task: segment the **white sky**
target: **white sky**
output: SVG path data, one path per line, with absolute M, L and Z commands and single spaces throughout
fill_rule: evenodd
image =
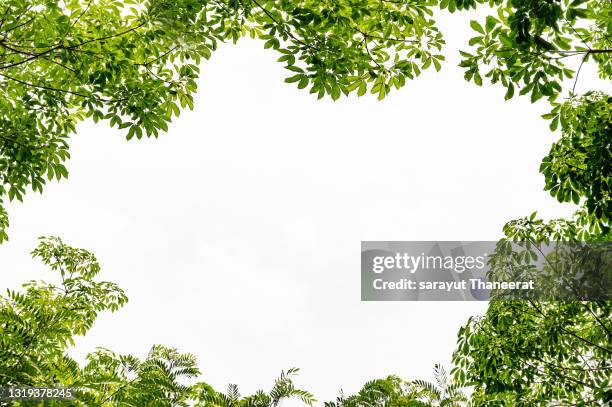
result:
M 440 73 L 428 72 L 381 102 L 369 97 L 322 101 L 282 81 L 287 74 L 276 60 L 279 56 L 252 39 L 221 47 L 204 66 L 194 112 L 184 112 L 159 140 L 125 141 L 124 134 L 103 124 L 83 123 L 71 143 L 70 180 L 49 185 L 43 196 L 29 194 L 24 204 L 11 204 L 10 242 L 0 247 L 0 287 L 17 288 L 24 280 L 53 277 L 28 255 L 40 235 L 58 235 L 70 244 L 94 251 L 104 268 L 99 278 L 119 283 L 131 301 L 116 314 L 103 314 L 87 336 L 79 339 L 73 353 L 79 357 L 99 346 L 143 356 L 154 343 L 169 345 L 197 354 L 205 381 L 224 391 L 228 383 L 237 383 L 243 394 L 269 387 L 281 370 L 294 366 L 302 368 L 297 384 L 311 391 L 322 401 L 334 399 L 340 389 L 355 392 L 365 381 L 394 373 L 406 378 L 431 378 L 433 363 L 449 364 L 458 329 L 469 316 L 484 312 L 486 303 L 360 303 L 360 240 L 497 240 L 504 222 L 538 210 L 545 217 L 568 216 L 575 209 L 569 204 L 560 205 L 543 190 L 543 177 L 537 173 L 540 161 L 556 138 L 539 115 L 548 111 L 545 103 L 532 106 L 526 98 L 504 102 L 502 87 L 477 87 L 464 81 L 457 50 L 464 49 L 471 34 L 465 13 L 438 18 L 446 38 L 447 62 Z M 578 90 L 588 90 L 590 70 L 584 67 Z

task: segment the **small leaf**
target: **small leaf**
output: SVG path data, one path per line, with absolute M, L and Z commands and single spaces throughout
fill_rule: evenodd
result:
M 485 34 L 485 32 L 481 25 L 476 21 L 475 20 L 471 20 L 470 23 L 471 28 L 476 31 L 482 34 Z
M 512 82 L 509 82 L 508 84 L 507 91 L 505 95 L 505 100 L 507 100 L 511 99 L 514 95 L 514 86 Z

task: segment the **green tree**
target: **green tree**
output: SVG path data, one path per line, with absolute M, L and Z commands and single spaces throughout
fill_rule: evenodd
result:
M 234 384 L 229 384 L 227 393 L 217 392 L 205 384 L 196 387 L 201 391 L 196 391 L 198 400 L 195 406 L 204 407 L 275 407 L 281 405 L 283 400 L 295 398 L 310 406 L 316 401 L 313 395 L 307 391 L 296 388 L 293 382 L 293 378 L 300 370 L 296 368 L 292 368 L 282 373 L 276 380 L 271 390 L 267 392 L 260 390 L 252 395 L 244 397 L 241 396 L 237 386 Z
M 474 387 L 473 404 L 478 405 L 536 406 L 554 403 L 560 405 L 608 405 L 612 399 L 612 307 L 610 300 L 577 301 L 505 300 L 492 300 L 484 317 L 472 317 L 465 326 L 460 329 L 457 349 L 453 357 L 455 377 L 462 383 Z M 544 223 L 534 215 L 506 224 L 505 231 L 508 239 L 521 242 L 574 241 L 580 236 L 589 240 L 605 237 L 600 235 L 590 235 L 578 221 L 560 219 Z M 508 268 L 512 269 L 522 267 L 524 262 L 520 260 L 520 252 L 512 251 L 491 264 L 494 272 Z M 589 270 L 609 279 L 611 270 L 591 269 L 589 264 Z M 566 267 L 563 272 L 567 273 L 570 268 Z
M 89 252 L 67 246 L 58 238 L 43 239 L 33 254 L 53 271 L 59 273 L 60 280 L 54 283 L 31 281 L 24 285 L 25 292 L 8 290 L 6 296 L 0 297 L 0 385 L 20 385 L 51 384 L 55 377 L 67 384 L 78 379 L 76 365 L 65 353 L 66 348 L 73 343 L 73 336 L 85 334 L 91 327 L 99 312 L 116 310 L 126 302 L 127 298 L 122 290 L 113 283 L 96 281 L 94 277 L 98 274 L 100 268 L 94 256 Z
M 579 97 L 571 97 L 565 102 L 554 107 L 551 113 L 543 116 L 552 120 L 551 125 L 553 129 L 557 127 L 557 123 L 561 122 L 562 132 L 561 138 L 553 144 L 549 154 L 544 158 L 539 170 L 545 177 L 545 189 L 560 202 L 583 203 L 586 211 L 583 215 L 591 225 L 590 234 L 609 233 L 610 217 L 612 213 L 612 196 L 610 192 L 612 185 L 612 125 L 612 97 L 601 92 L 589 92 Z M 585 238 L 584 234 L 579 238 Z
M 600 92 L 575 93 L 584 63 L 595 62 L 600 78 L 611 79 L 610 39 L 612 3 L 607 0 L 437 0 L 416 1 L 346 0 L 208 0 L 148 1 L 72 0 L 61 3 L 45 0 L 0 0 L 0 88 L 5 96 L 0 103 L 0 199 L 21 200 L 28 187 L 41 193 L 46 180 L 67 177 L 68 141 L 78 122 L 88 118 L 125 129 L 127 139 L 157 136 L 183 108 L 192 108 L 200 61 L 208 58 L 221 41 L 236 41 L 245 34 L 262 39 L 265 47 L 277 50 L 290 76 L 285 80 L 320 97 L 372 93 L 382 98 L 431 66 L 438 70 L 444 57 L 438 53 L 444 41 L 431 16 L 436 5 L 451 12 L 487 3 L 498 11 L 481 22 L 469 22 L 476 35 L 470 40 L 471 52 L 462 52 L 466 79 L 481 85 L 486 78 L 505 87 L 507 100 L 517 93 L 530 96 L 532 103 L 546 96 L 553 108 L 546 116 L 553 131 L 561 129 L 561 137 L 541 163 L 546 188 L 557 200 L 582 205 L 574 219 L 545 222 L 532 216 L 508 223 L 503 230 L 509 240 L 610 240 L 610 193 L 611 161 L 610 96 Z M 27 283 L 25 294 L 11 291 L 0 301 L 0 384 L 27 385 L 77 384 L 83 389 L 75 403 L 90 405 L 183 405 L 190 402 L 271 405 L 290 395 L 302 396 L 285 381 L 284 393 L 260 393 L 243 399 L 234 389 L 228 394 L 217 393 L 205 384 L 186 385 L 181 381 L 198 375 L 194 357 L 156 346 L 144 360 L 100 350 L 90 355 L 88 364 L 81 369 L 65 352 L 73 336 L 86 333 L 99 311 L 118 309 L 127 299 L 116 285 L 93 280 L 100 268 L 91 254 L 64 245 L 57 239 L 45 239 L 34 253 L 61 276 L 61 284 Z M 602 406 L 610 403 L 611 314 L 609 301 L 586 302 L 494 301 L 483 318 L 473 318 L 460 330 L 453 374 L 459 383 L 474 386 L 473 405 L 544 405 L 555 403 Z M 367 383 L 358 394 L 329 403 L 329 407 L 344 405 L 413 405 L 442 404 L 449 387 L 404 382 L 393 376 Z M 0 241 L 7 238 L 8 215 L 0 202 Z M 563 87 L 563 80 L 573 79 L 571 89 Z M 575 71 L 564 64 L 574 60 Z
M 106 0 L 73 0 L 61 3 L 45 0 L 0 0 L 0 89 L 6 97 L 0 103 L 0 242 L 7 239 L 8 216 L 1 201 L 22 199 L 28 188 L 41 193 L 47 180 L 65 178 L 69 174 L 63 162 L 69 158 L 68 141 L 78 122 L 88 117 L 126 130 L 127 139 L 157 136 L 183 108 L 192 108 L 201 61 L 208 58 L 221 41 L 234 41 L 245 35 L 262 39 L 265 47 L 277 50 L 290 76 L 285 79 L 321 97 L 327 94 L 335 99 L 353 92 L 362 95 L 369 91 L 381 98 L 432 66 L 438 71 L 445 56 L 439 54 L 444 41 L 432 17 L 435 6 L 452 11 L 469 8 L 487 2 L 497 7 L 497 17 L 489 16 L 483 24 L 473 21 L 469 24 L 479 34 L 470 40 L 474 53 L 463 52 L 467 79 L 482 85 L 483 75 L 506 86 L 509 99 L 520 86 L 520 94 L 531 94 L 532 102 L 546 96 L 553 102 L 562 90 L 561 79 L 575 76 L 576 83 L 583 63 L 591 59 L 598 64 L 601 78 L 611 78 L 610 48 L 611 6 L 608 0 L 518 0 L 425 0 L 421 1 L 339 0 L 203 0 L 131 0 L 122 2 Z M 553 130 L 561 122 L 565 133 L 572 133 L 563 120 L 562 107 L 556 106 L 551 114 Z M 576 56 L 582 58 L 576 74 L 562 62 Z M 604 202 L 597 216 L 607 216 L 609 204 Z M 575 200 L 575 194 L 555 194 L 563 200 Z
M 116 311 L 126 303 L 127 296 L 116 284 L 95 279 L 101 268 L 92 253 L 68 246 L 58 238 L 43 238 L 32 254 L 60 277 L 55 282 L 33 281 L 23 284 L 24 291 L 8 290 L 7 296 L 0 296 L 0 386 L 39 386 L 50 387 L 67 386 L 75 388 L 74 399 L 69 401 L 45 401 L 46 406 L 155 406 L 164 407 L 187 406 L 238 406 L 271 407 L 278 406 L 283 399 L 296 398 L 309 405 L 315 401 L 311 393 L 294 387 L 293 378 L 299 370 L 294 368 L 282 373 L 269 393 L 261 391 L 244 398 L 240 398 L 236 386 L 232 385 L 227 395 L 216 391 L 204 382 L 194 382 L 201 376 L 194 355 L 180 353 L 174 348 L 155 345 L 144 359 L 129 355 L 119 355 L 107 349 L 99 348 L 87 355 L 85 364 L 81 366 L 67 353 L 76 336 L 85 335 L 92 326 L 98 314 L 104 311 Z M 39 405 L 31 401 L 12 402 L 0 400 L 0 405 Z
M 376 407 L 390 406 L 405 407 L 420 407 L 425 405 L 416 400 L 416 395 L 409 383 L 394 375 L 385 378 L 372 380 L 364 384 L 357 394 L 346 396 L 342 393 L 335 401 L 324 403 L 325 407 L 363 407 L 367 406 Z
M 441 365 L 435 364 L 434 369 L 435 384 L 423 380 L 405 381 L 394 374 L 382 379 L 376 379 L 365 383 L 358 393 L 348 396 L 341 394 L 335 401 L 324 403 L 325 407 L 439 407 L 443 406 L 452 407 L 458 407 L 467 405 L 468 398 L 462 391 L 459 383 L 452 383 L 445 370 Z
M 450 11 L 475 7 L 479 3 L 488 3 L 496 8 L 497 16 L 487 16 L 484 22 L 470 21 L 470 27 L 478 34 L 469 40 L 470 52 L 460 51 L 464 59 L 459 66 L 465 67 L 465 78 L 482 86 L 484 76 L 493 84 L 500 84 L 506 88 L 506 99 L 512 98 L 518 88 L 520 95 L 529 95 L 532 103 L 545 96 L 552 104 L 552 111 L 542 116 L 550 121 L 550 128 L 553 132 L 561 125 L 562 138 L 553 145 L 550 152 L 543 160 L 540 170 L 545 176 L 545 189 L 561 202 L 583 203 L 587 210 L 587 217 L 594 231 L 601 229 L 601 233 L 607 233 L 612 209 L 610 192 L 612 172 L 612 127 L 612 96 L 596 91 L 589 91 L 581 95 L 575 94 L 583 64 L 590 61 L 596 64 L 600 79 L 612 80 L 612 2 L 605 0 L 463 0 L 441 0 L 441 8 L 448 7 Z M 564 80 L 573 79 L 572 89 L 562 87 Z M 571 62 L 575 70 L 568 67 Z
M 563 92 L 562 83 L 564 79 L 575 78 L 570 94 L 574 93 L 582 65 L 592 59 L 598 66 L 601 79 L 612 79 L 612 61 L 609 56 L 612 51 L 612 4 L 606 0 L 484 0 L 441 0 L 441 8 L 448 7 L 451 11 L 476 7 L 477 3 L 488 3 L 496 8 L 496 16 L 487 16 L 485 22 L 471 21 L 470 25 L 477 35 L 470 39 L 471 52 L 460 51 L 464 59 L 460 65 L 466 69 L 465 78 L 482 86 L 484 76 L 494 84 L 500 82 L 507 90 L 506 99 L 512 98 L 519 87 L 521 95 L 529 94 L 533 103 L 543 97 L 553 101 Z M 565 61 L 574 59 L 578 56 L 577 71 L 566 67 Z
M 582 206 L 573 219 L 558 219 L 545 222 L 534 215 L 506 223 L 504 230 L 507 240 L 534 243 L 554 241 L 610 241 L 610 189 L 612 173 L 611 146 L 611 96 L 593 90 L 577 96 L 580 73 L 584 64 L 591 61 L 597 65 L 599 78 L 610 80 L 612 76 L 611 47 L 612 3 L 605 0 L 550 1 L 546 0 L 490 0 L 489 4 L 497 9 L 496 15 L 487 17 L 484 22 L 471 21 L 470 26 L 478 34 L 470 40 L 471 52 L 461 51 L 466 79 L 482 86 L 483 77 L 506 88 L 506 99 L 513 98 L 516 89 L 520 95 L 529 95 L 532 103 L 546 96 L 553 108 L 544 116 L 553 132 L 560 127 L 561 137 L 543 160 L 539 170 L 545 177 L 544 189 L 561 202 L 570 202 Z M 610 301 L 500 301 L 492 301 L 484 316 L 472 318 L 459 331 L 457 347 L 453 357 L 453 376 L 462 383 L 473 386 L 472 404 L 477 405 L 524 406 L 554 405 L 609 405 L 612 399 L 612 318 Z M 441 5 L 452 11 L 474 7 L 485 0 L 442 0 Z M 564 87 L 564 80 L 573 79 L 571 88 Z
M 353 91 L 362 96 L 368 90 L 382 98 L 393 88 L 398 88 L 431 66 L 439 69 L 444 58 L 439 52 L 444 42 L 431 17 L 436 0 L 403 2 L 371 0 L 310 1 L 230 0 L 72 0 L 61 2 L 46 0 L 0 0 L 0 91 L 4 96 L 0 102 L 0 241 L 7 239 L 8 218 L 1 200 L 22 200 L 28 188 L 41 193 L 47 180 L 65 178 L 69 174 L 64 164 L 69 157 L 68 142 L 79 121 L 88 118 L 125 129 L 127 139 L 158 136 L 182 108 L 192 108 L 202 60 L 209 58 L 220 42 L 237 40 L 246 35 L 263 39 L 265 47 L 275 49 L 290 75 L 286 80 L 321 97 L 328 93 L 334 100 Z
M 450 379 L 445 369 L 439 364 L 434 365 L 434 373 L 435 383 L 428 382 L 423 380 L 416 380 L 412 382 L 419 398 L 425 405 L 433 407 L 457 407 L 466 406 L 469 399 L 464 393 L 460 383 Z
M 67 354 L 67 350 L 74 342 L 74 336 L 83 335 L 90 329 L 99 313 L 103 311 L 117 311 L 127 300 L 126 295 L 116 284 L 95 279 L 100 270 L 100 266 L 93 255 L 87 251 L 70 247 L 57 238 L 44 238 L 33 252 L 50 270 L 59 274 L 59 280 L 54 282 L 32 281 L 23 285 L 24 292 L 9 290 L 6 296 L 0 297 L 0 386 L 72 386 L 77 388 L 75 400 L 70 402 L 46 402 L 45 405 L 118 406 L 128 405 L 173 406 L 184 405 L 192 396 L 192 388 L 183 382 L 200 375 L 193 355 L 179 353 L 174 349 L 155 345 L 144 360 L 128 355 L 118 355 L 106 349 L 99 349 L 87 355 L 87 363 L 83 368 Z M 6 401 L 0 401 L 0 405 L 9 405 Z M 19 401 L 10 405 L 20 405 Z

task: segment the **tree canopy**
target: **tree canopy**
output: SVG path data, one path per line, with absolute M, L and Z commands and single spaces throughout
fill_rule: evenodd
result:
M 86 356 L 86 362 L 83 367 L 68 355 L 67 350 L 77 336 L 86 334 L 100 312 L 116 311 L 128 301 L 123 290 L 113 283 L 96 280 L 101 268 L 94 255 L 85 250 L 72 248 L 58 238 L 42 238 L 32 254 L 56 274 L 56 281 L 31 281 L 24 284 L 22 291 L 9 290 L 6 296 L 0 296 L 0 386 L 68 386 L 76 388 L 74 401 L 48 401 L 44 405 L 107 406 L 179 406 L 194 405 L 211 407 L 252 406 L 261 407 L 276 406 L 283 398 L 296 397 L 311 405 L 315 398 L 307 392 L 294 387 L 292 379 L 298 369 L 292 369 L 282 373 L 269 394 L 261 391 L 240 401 L 236 386 L 231 386 L 228 395 L 216 392 L 208 384 L 194 382 L 200 375 L 195 357 L 190 354 L 182 354 L 173 348 L 155 344 L 144 359 L 129 355 L 121 355 L 107 349 L 99 348 Z M 12 405 L 29 405 L 26 400 Z M 0 405 L 9 405 L 7 401 L 0 400 Z
M 553 101 L 563 92 L 562 83 L 564 79 L 576 78 L 570 93 L 575 92 L 582 64 L 591 59 L 598 65 L 599 75 L 602 79 L 612 79 L 612 64 L 609 56 L 612 46 L 612 5 L 607 0 L 561 0 L 557 1 L 539 0 L 443 0 L 440 4 L 452 10 L 473 7 L 478 3 L 487 3 L 495 7 L 496 15 L 487 16 L 484 22 L 471 21 L 470 25 L 476 34 L 469 42 L 471 52 L 460 51 L 464 59 L 460 65 L 466 69 L 465 78 L 473 81 L 478 85 L 482 85 L 484 76 L 494 84 L 500 82 L 507 90 L 506 99 L 511 99 L 519 87 L 521 96 L 529 94 L 533 103 L 544 96 Z M 575 71 L 566 65 L 576 57 L 579 61 Z
M 261 39 L 264 47 L 276 50 L 288 73 L 286 81 L 319 97 L 371 93 L 381 98 L 427 69 L 441 69 L 443 37 L 432 18 L 435 8 L 456 12 L 487 4 L 496 11 L 482 21 L 468 22 L 475 35 L 462 53 L 466 80 L 482 86 L 485 81 L 504 86 L 506 100 L 522 94 L 534 102 L 545 98 L 552 107 L 543 117 L 560 136 L 540 165 L 545 190 L 561 202 L 572 202 L 580 207 L 573 219 L 542 220 L 533 215 L 508 222 L 504 228 L 507 241 L 610 241 L 612 155 L 611 96 L 598 90 L 581 90 L 580 77 L 584 63 L 595 63 L 600 79 L 612 79 L 611 47 L 612 3 L 608 0 L 181 0 L 65 0 L 0 0 L 0 135 L 0 242 L 7 239 L 8 216 L 2 204 L 8 200 L 22 200 L 28 188 L 41 193 L 47 180 L 67 178 L 68 141 L 80 120 L 102 121 L 124 130 L 127 139 L 158 136 L 184 108 L 192 108 L 202 61 L 209 58 L 220 43 L 249 36 Z M 65 353 L 76 335 L 86 334 L 101 311 L 117 311 L 128 299 L 116 284 L 96 280 L 100 268 L 92 253 L 67 246 L 59 238 L 45 238 L 32 254 L 58 274 L 58 282 L 27 282 L 22 292 L 9 290 L 0 300 L 0 385 L 68 385 L 80 388 L 73 405 L 132 405 L 275 406 L 284 398 L 297 397 L 307 404 L 315 402 L 310 393 L 293 387 L 293 369 L 283 373 L 270 391 L 242 397 L 234 385 L 224 394 L 196 381 L 199 373 L 194 356 L 156 345 L 144 359 L 100 349 L 91 353 L 82 367 Z M 467 401 L 459 387 L 472 387 L 471 405 L 530 406 L 557 404 L 606 406 L 612 401 L 612 318 L 610 301 L 499 301 L 492 301 L 486 315 L 470 319 L 460 330 L 450 378 L 437 366 L 437 386 L 423 381 L 404 381 L 394 376 L 369 382 L 355 395 L 340 397 L 326 406 L 401 406 L 460 405 Z
M 0 386 L 67 386 L 75 388 L 73 400 L 46 401 L 44 405 L 105 406 L 169 406 L 230 407 L 278 407 L 283 400 L 294 398 L 309 406 L 317 402 L 311 392 L 295 387 L 294 378 L 300 369 L 292 368 L 282 372 L 269 391 L 260 390 L 251 395 L 242 396 L 236 385 L 230 385 L 226 393 L 217 391 L 205 382 L 198 381 L 201 374 L 194 355 L 179 353 L 176 349 L 155 344 L 144 359 L 131 355 L 120 355 L 108 349 L 99 348 L 87 355 L 83 367 L 66 352 L 76 337 L 87 333 L 100 312 L 116 311 L 128 301 L 125 293 L 116 284 L 97 280 L 100 266 L 94 255 L 85 250 L 69 247 L 59 237 L 42 238 L 32 254 L 46 265 L 56 276 L 56 281 L 33 281 L 25 283 L 22 291 L 9 290 L 7 296 L 0 296 Z M 328 407 L 393 406 L 415 407 L 451 405 L 450 401 L 466 400 L 457 385 L 451 384 L 443 368 L 435 366 L 436 385 L 421 380 L 406 382 L 395 376 L 368 382 L 358 394 L 346 397 L 342 395 L 334 402 L 324 403 Z M 10 405 L 29 405 L 29 401 L 17 402 Z M 9 404 L 0 399 L 0 406 Z
M 553 103 L 562 91 L 561 80 L 574 76 L 577 82 L 582 64 L 592 58 L 598 65 L 600 77 L 611 79 L 610 47 L 611 6 L 608 0 L 549 1 L 545 0 L 421 0 L 417 1 L 343 0 L 326 1 L 310 0 L 178 0 L 97 0 L 4 0 L 0 2 L 0 87 L 5 97 L 0 103 L 0 243 L 7 238 L 8 216 L 2 203 L 7 200 L 22 200 L 28 188 L 42 193 L 46 181 L 69 176 L 64 163 L 69 157 L 68 141 L 80 120 L 91 118 L 125 130 L 127 139 L 157 136 L 183 108 L 192 108 L 202 60 L 208 59 L 221 41 L 237 41 L 244 36 L 256 37 L 280 54 L 278 60 L 288 69 L 287 81 L 320 97 L 328 95 L 335 100 L 343 95 L 372 93 L 381 98 L 429 68 L 441 69 L 444 39 L 433 18 L 434 9 L 464 10 L 486 3 L 497 8 L 497 15 L 487 17 L 485 22 L 470 21 L 477 35 L 471 39 L 472 53 L 462 51 L 466 79 L 481 85 L 484 77 L 507 88 L 506 98 L 512 98 L 517 87 L 535 101 L 546 95 Z M 605 191 L 606 173 L 602 175 L 588 203 L 600 219 L 610 212 Z M 576 200 L 579 183 L 554 188 L 554 176 L 548 189 L 562 201 Z M 550 115 L 553 131 L 561 121 L 564 133 L 571 134 L 578 128 L 568 126 L 563 106 L 557 105 Z M 607 110 L 600 115 L 599 131 L 609 132 L 609 99 L 599 96 Z M 574 57 L 582 58 L 576 73 L 563 62 Z M 593 97 L 575 98 L 570 105 L 592 102 Z
M 484 317 L 472 317 L 458 333 L 457 347 L 453 357 L 454 375 L 462 385 L 473 386 L 472 402 L 476 405 L 514 405 L 519 406 L 542 405 L 553 402 L 564 405 L 606 405 L 612 398 L 612 305 L 609 299 L 575 300 L 556 300 L 548 301 L 528 299 L 516 300 L 492 300 Z M 558 219 L 546 223 L 534 215 L 506 224 L 505 231 L 508 240 L 518 242 L 577 241 L 579 236 L 585 241 L 610 240 L 610 236 L 588 234 L 588 225 L 574 220 Z M 610 267 L 610 245 L 603 254 L 607 257 L 607 270 L 597 269 L 602 260 L 592 253 L 586 258 L 593 261 L 581 268 L 575 258 L 554 251 L 546 266 L 553 269 L 554 274 L 545 274 L 546 269 L 536 271 L 543 279 L 568 277 L 570 290 L 574 273 L 596 273 L 598 278 L 607 279 L 606 287 L 610 287 L 611 271 Z M 492 273 L 513 272 L 528 263 L 521 259 L 523 253 L 515 249 L 493 259 Z M 588 288 L 582 280 L 577 279 L 579 292 Z M 545 289 L 546 284 L 538 284 Z
M 543 115 L 553 132 L 560 127 L 561 137 L 542 160 L 540 171 L 545 177 L 545 189 L 560 202 L 571 202 L 581 206 L 572 219 L 558 219 L 545 222 L 534 214 L 505 224 L 504 231 L 508 241 L 544 242 L 553 241 L 610 241 L 610 189 L 612 173 L 611 97 L 600 91 L 588 91 L 581 95 L 576 93 L 583 64 L 591 59 L 597 64 L 599 77 L 608 80 L 612 77 L 611 53 L 612 5 L 609 1 L 493 1 L 489 3 L 496 6 L 497 15 L 487 17 L 484 23 L 471 21 L 471 28 L 478 34 L 470 40 L 471 52 L 462 51 L 465 78 L 482 86 L 483 77 L 506 88 L 506 99 L 512 98 L 518 88 L 520 95 L 529 95 L 532 103 L 545 96 L 551 104 L 551 112 Z M 476 405 L 527 406 L 554 403 L 565 405 L 608 405 L 612 399 L 612 365 L 608 362 L 612 356 L 612 318 L 610 301 L 501 301 L 492 301 L 485 316 L 472 318 L 459 330 L 457 348 L 453 357 L 453 375 L 459 382 L 474 387 L 471 402 Z M 473 7 L 476 1 L 448 1 L 449 10 Z M 565 65 L 572 59 L 579 59 L 575 71 Z M 563 81 L 572 78 L 571 89 L 563 88 Z
M 376 0 L 311 1 L 217 0 L 144 1 L 72 0 L 61 2 L 42 0 L 0 0 L 0 88 L 5 97 L 0 103 L 0 199 L 21 200 L 28 188 L 41 193 L 47 180 L 68 177 L 64 161 L 69 158 L 68 141 L 78 122 L 88 117 L 125 130 L 127 139 L 157 136 L 183 108 L 192 108 L 202 60 L 209 58 L 220 42 L 237 40 L 246 35 L 263 39 L 265 48 L 275 48 L 289 73 L 287 80 L 322 97 L 327 94 L 336 99 L 342 94 L 372 92 L 382 99 L 393 87 L 398 88 L 430 66 L 440 69 L 443 57 L 439 52 L 444 42 L 431 17 L 434 2 L 383 2 Z M 0 204 L 0 241 L 6 239 L 7 214 Z

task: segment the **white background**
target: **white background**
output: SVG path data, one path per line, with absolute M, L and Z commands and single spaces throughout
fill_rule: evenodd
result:
M 131 302 L 116 314 L 103 314 L 87 336 L 79 339 L 72 353 L 79 358 L 99 345 L 143 357 L 151 345 L 159 343 L 197 354 L 203 373 L 202 379 L 223 391 L 228 383 L 237 383 L 244 394 L 270 386 L 282 369 L 297 366 L 303 369 L 297 383 L 324 401 L 334 399 L 340 389 L 355 392 L 365 381 L 394 373 L 406 378 L 431 378 L 433 363 L 449 364 L 458 328 L 471 316 L 485 311 L 485 303 L 360 303 L 360 240 L 497 240 L 504 223 L 537 210 L 545 218 L 571 215 L 573 206 L 559 204 L 543 190 L 543 177 L 537 173 L 540 161 L 558 135 L 551 134 L 540 114 L 547 112 L 546 103 L 531 105 L 526 97 L 504 103 L 502 87 L 479 87 L 464 81 L 458 54 L 471 35 L 466 14 L 438 17 L 447 41 L 447 61 L 441 73 L 428 72 L 379 103 L 373 96 L 322 102 L 282 80 L 287 76 L 273 51 L 263 49 L 262 42 L 247 40 L 222 46 L 204 65 L 194 112 L 184 112 L 159 140 L 126 141 L 123 133 L 104 124 L 82 123 L 72 140 L 69 181 L 49 184 L 43 196 L 30 193 L 23 204 L 11 204 L 10 242 L 0 247 L 0 287 L 17 288 L 25 279 L 54 277 L 28 256 L 39 235 L 58 235 L 70 244 L 96 252 L 103 267 L 100 279 L 116 282 L 126 290 Z M 585 67 L 577 90 L 586 92 L 593 69 Z

